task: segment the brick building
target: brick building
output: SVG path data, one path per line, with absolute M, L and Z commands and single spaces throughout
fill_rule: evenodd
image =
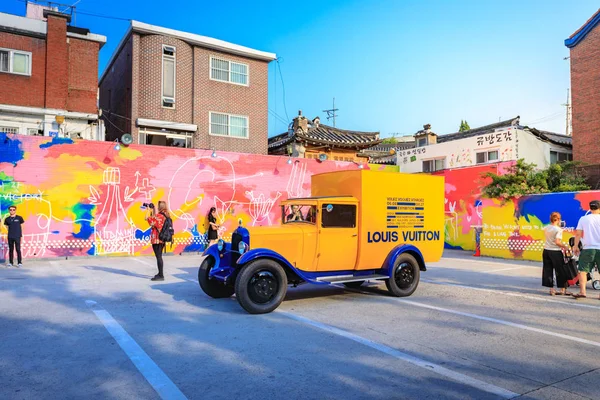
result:
M 39 135 L 104 140 L 104 131 L 98 116 L 97 100 L 98 54 L 106 39 L 103 35 L 92 34 L 86 29 L 71 26 L 69 15 L 45 8 L 38 19 L 0 13 L 0 132 L 19 134 Z
M 267 154 L 268 122 L 268 65 L 277 55 L 206 37 L 133 21 L 109 62 L 100 80 L 100 104 L 106 124 L 107 140 L 119 139 L 125 133 L 131 133 L 134 143 L 263 154 Z
M 573 152 L 574 160 L 589 164 L 598 164 L 598 154 L 600 150 L 599 142 L 600 138 L 600 25 L 600 9 L 582 26 L 565 41 L 565 45 L 570 49 L 572 106 Z
M 319 116 L 310 121 L 299 110 L 299 115 L 291 122 L 289 131 L 269 138 L 268 145 L 268 153 L 274 155 L 287 155 L 293 157 L 326 160 L 365 163 L 369 161 L 369 155 L 359 152 L 370 147 L 380 144 L 379 132 L 363 132 L 346 130 L 321 124 Z

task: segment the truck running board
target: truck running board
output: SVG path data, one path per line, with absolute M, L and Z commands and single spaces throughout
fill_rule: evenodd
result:
M 331 283 L 341 283 L 361 281 L 378 280 L 389 279 L 389 276 L 385 275 L 380 275 L 374 274 L 376 275 L 372 275 L 356 276 L 352 275 L 336 276 L 320 277 L 316 279 L 317 281 Z

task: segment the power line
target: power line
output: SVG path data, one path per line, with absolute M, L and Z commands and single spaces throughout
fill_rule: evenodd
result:
M 116 20 L 127 21 L 131 21 L 131 19 L 119 17 L 109 16 L 111 15 L 99 14 L 83 10 L 77 10 L 75 6 L 79 1 L 70 6 L 65 4 L 61 4 L 55 3 L 49 1 L 45 3 L 48 3 L 51 7 L 53 3 L 58 5 L 56 6 L 64 6 L 72 9 L 72 14 L 80 14 L 94 17 L 110 19 Z M 23 3 L 27 3 L 29 0 L 16 0 Z
M 103 114 L 102 117 L 104 117 L 104 120 L 108 122 L 115 128 L 119 131 L 124 134 L 126 134 L 126 132 L 122 130 L 122 129 L 117 126 L 109 119 Z
M 284 60 L 280 57 L 276 59 L 278 69 L 282 84 L 283 99 L 284 107 L 285 114 L 288 121 L 290 120 L 289 117 L 287 110 L 286 101 L 285 86 L 280 66 L 280 60 Z

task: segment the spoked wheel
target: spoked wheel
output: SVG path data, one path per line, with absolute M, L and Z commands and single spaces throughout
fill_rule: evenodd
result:
M 418 263 L 412 255 L 408 254 L 402 254 L 397 258 L 391 273 L 391 278 L 386 280 L 386 286 L 391 294 L 398 297 L 403 297 L 410 296 L 417 288 L 420 278 L 420 271 Z
M 214 264 L 214 259 L 211 257 L 206 257 L 203 261 L 199 269 L 198 274 L 198 281 L 200 286 L 205 293 L 211 297 L 216 298 L 227 298 L 232 296 L 234 292 L 234 288 L 231 286 L 223 284 L 213 279 L 209 279 L 209 271 L 213 268 Z
M 592 285 L 593 289 L 598 290 L 600 290 L 600 280 L 594 280 L 592 283 Z
M 264 259 L 258 259 L 248 264 L 241 269 L 236 280 L 235 287 L 236 297 L 241 306 L 248 312 L 252 314 L 260 314 L 270 312 L 277 308 L 284 298 L 287 291 L 287 277 L 281 265 L 272 260 Z

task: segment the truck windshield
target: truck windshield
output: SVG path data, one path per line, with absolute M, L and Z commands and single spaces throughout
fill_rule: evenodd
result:
M 290 205 L 282 206 L 283 224 L 296 223 L 298 222 L 303 223 L 316 223 L 316 206 L 312 205 L 306 205 L 299 204 L 295 205 Z

